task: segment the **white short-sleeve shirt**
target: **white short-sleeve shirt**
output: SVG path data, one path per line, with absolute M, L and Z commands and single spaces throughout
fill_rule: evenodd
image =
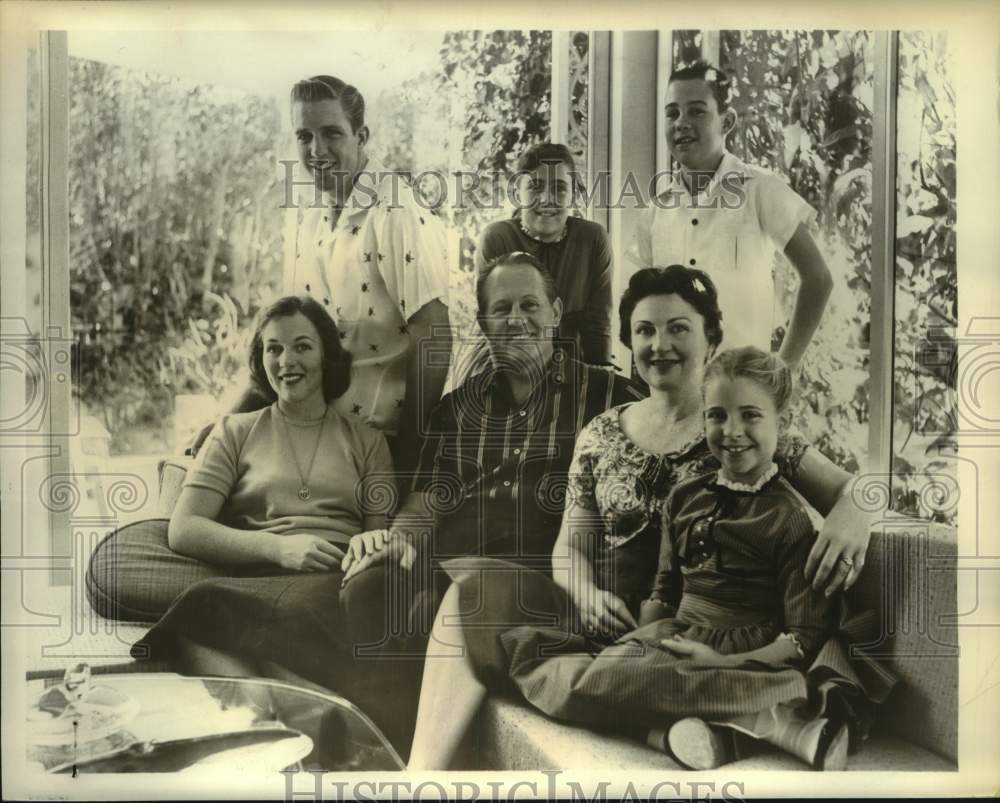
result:
M 814 221 L 816 212 L 777 175 L 758 167 L 747 165 L 727 151 L 706 191 L 693 198 L 677 173 L 666 191 L 651 202 L 639 223 L 628 256 L 642 267 L 678 264 L 703 270 L 716 284 L 723 316 L 724 348 L 752 345 L 770 351 L 771 332 L 783 319 L 775 294 L 772 267 L 775 250 L 782 252 L 800 224 Z
M 369 159 L 333 229 L 328 209 L 300 209 L 291 292 L 311 295 L 326 306 L 337 324 L 344 347 L 353 355 L 351 382 L 347 392 L 333 404 L 338 411 L 394 435 L 405 395 L 407 358 L 412 346 L 406 321 L 423 306 L 437 298 L 447 304 L 448 277 L 446 236 L 441 220 L 419 204 L 410 185 L 400 176 L 390 173 L 379 161 Z

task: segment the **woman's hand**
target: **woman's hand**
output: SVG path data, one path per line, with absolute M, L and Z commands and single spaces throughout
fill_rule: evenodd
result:
M 846 591 L 856 582 L 863 568 L 870 535 L 870 523 L 867 515 L 855 505 L 849 491 L 842 494 L 827 516 L 807 559 L 804 571 L 806 579 L 812 581 L 812 588 L 818 592 L 826 583 L 825 594 L 829 596 L 841 587 Z
M 328 571 L 339 566 L 344 556 L 343 550 L 320 536 L 309 534 L 296 534 L 294 535 L 277 535 L 273 553 L 273 560 L 283 568 L 301 572 Z
M 591 582 L 583 585 L 576 593 L 572 595 L 585 630 L 589 634 L 617 635 L 637 628 L 638 625 L 623 600 L 611 592 L 599 588 Z
M 676 655 L 687 657 L 694 663 L 699 665 L 721 667 L 731 664 L 730 658 L 718 652 L 708 645 L 685 638 L 676 634 L 673 638 L 661 640 L 660 645 Z

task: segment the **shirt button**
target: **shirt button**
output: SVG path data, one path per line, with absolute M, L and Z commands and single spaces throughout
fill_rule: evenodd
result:
M 698 221 L 699 222 L 697 218 L 693 218 L 695 219 L 692 219 L 692 225 L 698 225 Z
M 509 481 L 504 481 L 504 483 L 503 483 L 505 487 L 510 487 L 511 485 L 511 481 L 507 480 Z
M 696 260 L 697 259 L 693 258 L 689 260 L 689 264 L 693 266 L 696 265 Z
M 519 455 L 521 453 L 521 449 L 520 448 L 516 448 L 512 451 L 515 455 Z
M 520 411 L 519 412 L 519 416 L 526 416 L 526 411 L 522 410 Z

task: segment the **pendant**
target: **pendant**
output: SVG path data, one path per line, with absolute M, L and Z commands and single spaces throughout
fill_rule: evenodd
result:
M 306 485 L 302 485 L 298 492 L 298 496 L 300 500 L 304 501 L 308 501 L 311 497 L 311 493 L 310 489 Z

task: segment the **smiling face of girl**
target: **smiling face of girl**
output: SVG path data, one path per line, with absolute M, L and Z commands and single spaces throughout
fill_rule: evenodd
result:
M 637 303 L 632 314 L 630 324 L 632 349 L 638 372 L 650 388 L 665 391 L 694 388 L 700 384 L 710 348 L 705 332 L 704 317 L 678 293 L 645 296 Z
M 729 480 L 753 485 L 767 471 L 773 461 L 779 430 L 779 412 L 769 391 L 759 383 L 746 377 L 731 378 L 723 375 L 709 378 L 705 388 L 705 416 L 706 438 L 712 454 L 720 461 L 723 473 Z
M 521 216 L 525 226 L 531 235 L 542 241 L 557 241 L 561 236 L 572 206 L 573 192 L 573 181 L 570 169 L 564 162 L 548 162 L 541 165 L 536 169 L 521 176 L 518 186 L 519 201 L 522 206 Z

